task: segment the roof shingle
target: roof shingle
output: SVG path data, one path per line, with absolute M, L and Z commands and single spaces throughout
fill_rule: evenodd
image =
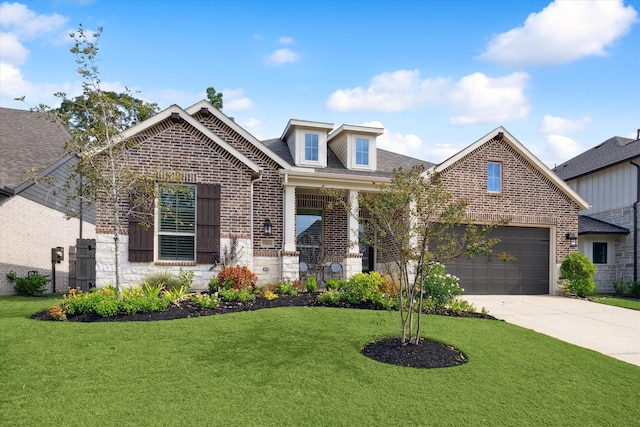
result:
M 636 157 L 640 156 L 640 140 L 636 140 L 615 136 L 560 165 L 553 169 L 556 174 L 565 181 L 571 179 L 579 177 L 632 159 Z
M 50 117 L 42 113 L 6 108 L 0 108 L 0 189 L 5 188 L 13 189 L 29 178 L 26 173 L 29 168 L 43 169 L 61 159 L 64 155 L 64 146 L 70 137 L 69 132 L 62 126 L 52 121 Z

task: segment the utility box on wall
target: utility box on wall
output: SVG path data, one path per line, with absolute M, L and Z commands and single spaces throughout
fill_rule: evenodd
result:
M 58 247 L 54 248 L 51 248 L 51 262 L 54 263 L 59 263 L 64 260 L 64 248 L 62 247 Z

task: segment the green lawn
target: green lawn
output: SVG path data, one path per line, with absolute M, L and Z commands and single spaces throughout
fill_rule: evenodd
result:
M 451 344 L 465 353 L 470 362 L 455 368 L 424 370 L 381 364 L 360 355 L 360 349 L 370 341 L 398 333 L 398 313 L 327 308 L 284 308 L 161 322 L 80 323 L 32 321 L 27 316 L 54 303 L 52 298 L 12 298 L 0 298 L 0 421 L 1 425 L 119 426 L 308 425 L 319 426 L 350 425 L 557 426 L 637 425 L 639 418 L 640 368 L 501 321 L 427 316 L 425 323 L 426 336 Z
M 591 301 L 599 303 L 614 306 L 630 309 L 636 310 L 640 310 L 640 299 L 627 298 L 614 296 L 599 296 L 591 298 Z

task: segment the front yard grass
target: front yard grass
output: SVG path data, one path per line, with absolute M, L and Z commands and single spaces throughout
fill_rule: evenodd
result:
M 640 310 L 640 299 L 629 298 L 614 296 L 598 296 L 591 298 L 591 301 L 598 303 L 614 306 L 635 310 Z
M 447 343 L 466 353 L 468 363 L 459 367 L 428 370 L 381 364 L 359 354 L 365 343 L 398 333 L 398 314 L 394 312 L 327 308 L 281 308 L 161 322 L 83 323 L 33 321 L 27 316 L 56 303 L 55 298 L 0 298 L 0 419 L 3 425 L 197 426 L 212 425 L 424 425 L 511 426 L 542 425 L 566 426 L 635 425 L 640 417 L 640 409 L 635 398 L 640 392 L 639 367 L 501 321 L 425 316 L 425 336 Z

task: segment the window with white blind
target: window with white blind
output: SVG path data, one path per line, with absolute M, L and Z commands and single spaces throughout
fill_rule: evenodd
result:
M 192 185 L 184 185 L 166 185 L 159 188 L 158 222 L 158 260 L 189 261 L 195 261 L 196 231 L 196 187 Z

